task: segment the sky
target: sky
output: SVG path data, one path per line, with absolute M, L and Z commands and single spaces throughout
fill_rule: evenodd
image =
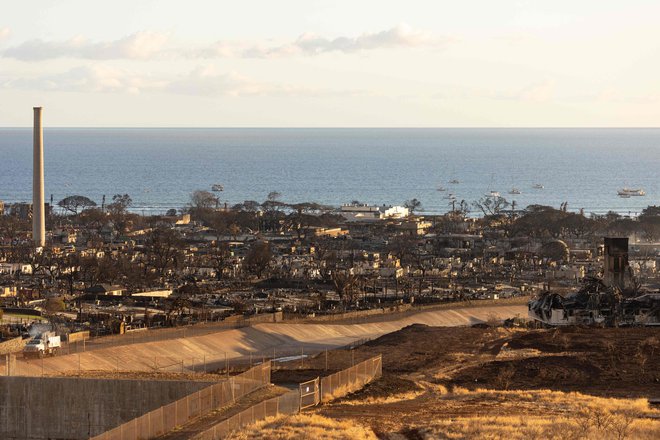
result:
M 656 0 L 559 0 L 541 2 L 530 0 L 402 1 L 380 0 L 282 0 L 276 1 L 167 0 L 0 0 L 0 127 L 31 126 L 33 106 L 43 106 L 45 126 L 90 127 L 660 127 L 660 3 Z

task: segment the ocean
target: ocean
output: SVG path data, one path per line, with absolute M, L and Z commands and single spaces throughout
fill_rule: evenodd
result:
M 74 194 L 85 195 L 100 204 L 103 194 L 110 201 L 113 194 L 130 194 L 135 212 L 162 213 L 171 208 L 181 209 L 189 202 L 191 193 L 197 189 L 210 190 L 212 184 L 222 184 L 225 191 L 218 193 L 221 203 L 233 204 L 246 200 L 264 201 L 269 192 L 278 191 L 285 202 L 311 201 L 336 206 L 353 201 L 375 204 L 401 204 L 415 197 L 422 202 L 421 213 L 443 213 L 450 209 L 449 192 L 470 204 L 494 190 L 519 207 L 538 204 L 556 206 L 567 201 L 569 210 L 603 214 L 609 210 L 634 214 L 650 204 L 660 204 L 660 129 L 326 129 L 288 128 L 182 129 L 178 128 L 112 129 L 45 128 L 44 133 L 46 202 L 52 197 L 55 202 Z M 0 199 L 8 203 L 31 200 L 32 128 L 2 128 L 0 132 Z M 643 188 L 647 195 L 642 197 L 619 198 L 616 191 L 622 187 Z M 514 186 L 521 194 L 508 194 Z M 438 186 L 446 187 L 446 192 L 437 191 Z M 543 184 L 543 189 L 532 188 L 536 184 Z M 449 184 L 455 178 L 460 184 Z

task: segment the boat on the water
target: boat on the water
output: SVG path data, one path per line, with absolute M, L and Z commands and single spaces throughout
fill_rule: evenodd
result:
M 448 182 L 451 184 L 459 184 L 460 182 L 460 181 L 456 179 L 453 179 Z
M 516 195 L 521 194 L 521 191 L 518 189 L 514 187 L 509 191 L 509 194 Z
M 533 187 L 535 189 L 544 189 L 544 186 L 542 184 L 536 183 L 538 184 L 534 184 Z
M 637 189 L 633 189 L 625 187 L 618 191 L 619 196 L 624 198 L 634 196 L 645 196 L 646 194 L 644 190 L 639 188 Z
M 437 191 L 442 192 L 446 191 L 446 188 L 442 187 L 443 186 L 438 186 L 437 189 Z
M 496 198 L 500 198 L 501 196 L 499 192 L 497 191 L 492 190 L 489 194 L 486 194 L 486 197 Z
M 213 184 L 211 187 L 212 191 L 216 192 L 220 192 L 224 190 L 224 189 L 223 185 L 219 184 Z

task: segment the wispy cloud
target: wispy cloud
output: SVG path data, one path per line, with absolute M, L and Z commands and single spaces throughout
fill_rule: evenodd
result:
M 334 38 L 329 38 L 310 33 L 305 33 L 292 42 L 280 45 L 249 44 L 242 42 L 227 42 L 219 41 L 193 54 L 194 56 L 208 57 L 231 57 L 254 58 L 285 57 L 289 56 L 302 55 L 312 56 L 332 52 L 351 53 L 378 49 L 397 48 L 429 47 L 433 46 L 440 47 L 448 43 L 452 39 L 436 37 L 427 32 L 414 29 L 406 24 L 401 24 L 390 29 L 374 33 L 364 33 L 355 37 L 342 36 Z
M 230 96 L 235 97 L 264 96 L 358 96 L 373 95 L 369 91 L 355 90 L 342 90 L 308 87 L 259 81 L 235 72 L 222 72 L 213 67 L 201 66 L 186 74 L 176 76 L 162 77 L 146 75 L 102 65 L 79 66 L 63 73 L 36 77 L 8 80 L 0 83 L 0 88 L 8 88 L 67 92 L 124 93 L 132 93 L 155 92 L 212 97 Z
M 50 91 L 79 92 L 114 92 L 137 93 L 149 88 L 153 89 L 165 85 L 162 81 L 136 74 L 120 69 L 99 65 L 77 67 L 65 72 L 61 73 L 30 78 L 23 78 L 6 81 L 0 85 L 5 88 L 32 89 Z
M 155 57 L 161 53 L 169 39 L 168 35 L 163 33 L 142 31 L 117 40 L 106 42 L 94 42 L 82 37 L 77 37 L 64 41 L 49 42 L 40 39 L 30 40 L 19 45 L 8 48 L 2 53 L 6 57 L 13 58 L 25 61 L 37 61 L 56 58 L 77 58 L 97 60 L 118 59 L 147 59 Z
M 213 67 L 204 66 L 197 68 L 188 74 L 181 76 L 166 83 L 161 89 L 172 93 L 203 96 L 248 96 L 282 94 L 296 94 L 305 91 L 297 87 L 273 84 L 260 82 L 246 76 L 233 72 L 224 73 L 219 71 Z
M 391 48 L 442 47 L 452 39 L 436 37 L 427 32 L 414 29 L 404 23 L 390 29 L 373 33 L 366 33 L 353 37 L 342 36 L 334 38 L 330 38 L 311 33 L 305 33 L 292 42 L 277 44 L 267 42 L 229 41 L 223 40 L 208 44 L 200 44 L 187 45 L 180 42 L 173 41 L 169 34 L 157 32 L 139 32 L 118 40 L 103 42 L 94 42 L 80 36 L 64 41 L 31 40 L 5 50 L 2 56 L 27 61 L 37 61 L 56 58 L 73 58 L 97 60 L 118 59 L 145 59 L 169 57 L 194 59 L 227 58 L 269 58 L 318 55 L 331 52 L 348 53 Z

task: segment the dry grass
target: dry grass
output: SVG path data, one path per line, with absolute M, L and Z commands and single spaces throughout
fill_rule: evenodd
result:
M 484 389 L 470 390 L 455 386 L 449 393 L 441 386 L 426 382 L 420 382 L 424 392 L 399 393 L 374 399 L 366 398 L 359 402 L 342 402 L 334 411 L 343 418 L 355 411 L 356 418 L 364 422 L 363 414 L 370 414 L 369 424 L 381 434 L 392 435 L 414 431 L 418 437 L 429 439 L 505 439 L 509 440 L 548 439 L 617 439 L 660 439 L 660 411 L 650 408 L 647 399 L 625 399 L 596 397 L 575 392 L 568 393 L 549 390 L 514 390 L 508 391 Z M 384 418 L 371 418 L 375 412 L 390 414 Z M 326 416 L 330 414 L 319 408 Z
M 355 387 L 347 384 L 348 385 L 342 385 L 337 387 L 333 389 L 331 393 L 324 393 L 321 397 L 323 402 L 327 402 L 344 397 L 354 391 L 355 391 Z
M 522 440 L 535 439 L 627 439 L 660 439 L 660 420 L 647 418 L 660 416 L 660 412 L 650 408 L 647 399 L 620 399 L 595 397 L 578 393 L 566 393 L 548 390 L 510 391 L 479 389 L 472 391 L 457 386 L 445 399 L 482 399 L 486 401 L 498 401 L 505 399 L 509 404 L 524 403 L 532 403 L 539 408 L 538 416 L 512 417 L 501 416 L 483 417 L 477 416 L 434 420 L 418 431 L 425 439 L 462 439 L 466 438 Z M 543 416 L 544 408 L 552 408 L 562 415 Z
M 412 391 L 404 393 L 394 394 L 389 396 L 383 397 L 368 397 L 364 399 L 360 400 L 350 400 L 342 402 L 342 404 L 355 406 L 360 405 L 375 405 L 395 403 L 405 401 L 411 400 L 415 399 L 424 394 L 425 394 L 425 390 L 420 390 L 416 391 Z
M 259 439 L 288 440 L 300 439 L 355 440 L 378 440 L 371 429 L 362 426 L 348 421 L 338 421 L 313 414 L 298 414 L 290 416 L 281 416 L 267 419 L 249 426 L 242 431 L 228 438 L 234 440 L 255 440 Z
M 423 428 L 419 431 L 423 439 L 433 439 L 437 438 L 452 439 L 476 438 L 483 439 L 501 439 L 506 438 L 511 440 L 534 439 L 540 438 L 551 439 L 557 438 L 552 435 L 549 428 L 565 434 L 558 438 L 565 439 L 572 438 L 568 435 L 567 424 L 564 420 L 554 420 L 525 417 L 471 417 L 469 418 L 447 419 L 435 421 L 430 426 Z
M 584 439 L 621 440 L 625 439 L 656 440 L 660 432 L 660 421 L 655 420 L 639 419 L 627 414 L 619 414 L 605 413 L 606 418 L 600 420 L 590 416 L 546 418 L 538 417 L 477 417 L 437 420 L 429 426 L 418 430 L 423 439 L 469 439 L 473 438 L 486 439 L 527 440 L 533 439 L 572 440 Z
M 324 393 L 321 397 L 323 402 L 327 402 L 344 397 L 352 393 L 361 389 L 364 385 L 358 382 L 352 382 L 347 384 L 342 385 L 335 388 L 329 393 Z
M 550 405 L 568 412 L 574 412 L 586 408 L 599 408 L 609 411 L 634 411 L 640 414 L 660 416 L 660 411 L 651 409 L 647 399 L 626 399 L 598 397 L 575 392 L 568 393 L 550 390 L 514 390 L 508 391 L 484 389 L 469 390 L 461 387 L 453 387 L 448 397 L 463 396 L 471 398 L 481 398 L 485 400 L 491 400 L 499 398 L 505 398 L 512 401 L 524 401 L 533 402 L 541 406 Z

